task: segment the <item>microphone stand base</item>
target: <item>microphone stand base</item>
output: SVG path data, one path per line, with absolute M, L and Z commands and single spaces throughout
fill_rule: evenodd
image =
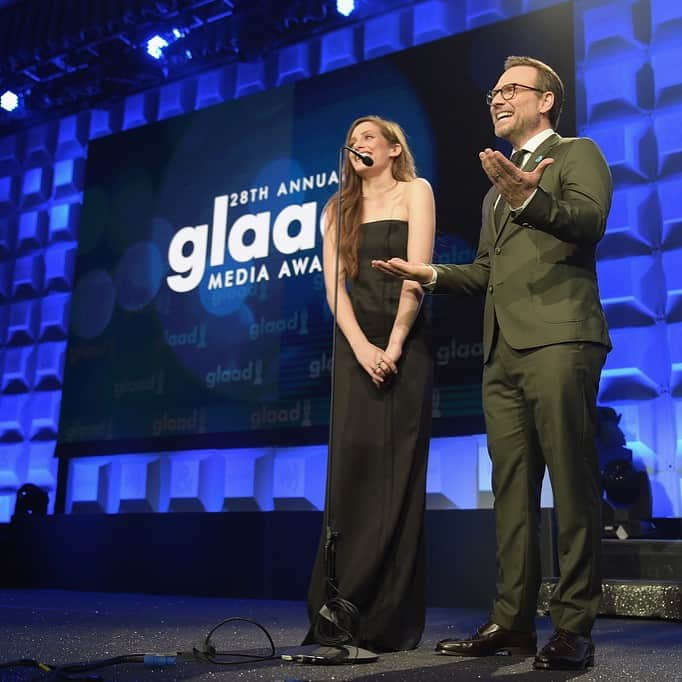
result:
M 298 653 L 293 652 L 281 655 L 281 659 L 285 661 L 304 664 L 321 665 L 345 665 L 367 663 L 372 663 L 378 661 L 379 657 L 377 654 L 369 650 L 351 645 L 343 645 L 339 646 L 330 646 L 318 647 L 312 650 L 306 649 L 305 653 L 302 652 Z

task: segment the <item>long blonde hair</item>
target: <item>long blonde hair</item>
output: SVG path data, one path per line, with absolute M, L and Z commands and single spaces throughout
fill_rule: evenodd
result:
M 358 250 L 361 236 L 360 225 L 362 206 L 362 179 L 355 171 L 346 156 L 342 168 L 343 178 L 340 241 L 340 257 L 345 268 L 346 275 L 352 279 L 358 276 Z M 375 123 L 385 140 L 390 144 L 399 144 L 402 149 L 401 154 L 394 158 L 392 166 L 392 177 L 398 181 L 410 181 L 416 179 L 416 171 L 414 158 L 408 146 L 405 134 L 398 123 L 373 115 L 368 115 L 355 120 L 350 126 L 345 139 L 348 146 L 353 130 L 363 122 Z M 326 236 L 335 238 L 338 192 L 330 198 L 325 207 L 327 218 L 327 227 Z

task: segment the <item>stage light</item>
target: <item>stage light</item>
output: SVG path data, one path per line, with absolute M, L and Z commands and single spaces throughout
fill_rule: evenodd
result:
M 147 51 L 152 57 L 156 59 L 160 59 L 163 55 L 163 48 L 167 47 L 169 43 L 166 39 L 161 36 L 157 34 L 151 37 L 147 42 Z
M 147 52 L 154 58 L 158 60 L 168 56 L 167 48 L 188 35 L 188 30 L 175 27 L 160 34 L 156 34 L 149 39 L 146 44 Z
M 44 516 L 47 514 L 48 502 L 48 493 L 33 483 L 26 483 L 18 489 L 12 522 L 28 516 Z
M 635 467 L 632 451 L 626 447 L 625 435 L 619 427 L 621 417 L 613 408 L 597 407 L 598 418 L 596 439 L 601 473 L 603 537 L 625 539 L 632 537 L 644 537 L 655 532 L 655 527 L 651 520 L 653 514 L 651 485 L 646 469 Z
M 342 15 L 348 17 L 356 8 L 356 4 L 355 0 L 337 0 L 336 7 L 337 5 L 337 12 Z
M 6 111 L 11 112 L 18 108 L 19 104 L 19 98 L 17 94 L 7 89 L 0 97 L 0 107 Z

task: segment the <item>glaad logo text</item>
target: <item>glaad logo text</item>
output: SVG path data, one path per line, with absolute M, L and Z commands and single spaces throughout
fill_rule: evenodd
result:
M 276 215 L 273 223 L 270 211 L 240 215 L 228 231 L 228 194 L 214 197 L 213 218 L 209 244 L 209 228 L 207 224 L 182 227 L 173 237 L 168 248 L 168 262 L 173 273 L 166 278 L 169 288 L 178 293 L 186 293 L 195 289 L 203 281 L 207 266 L 215 268 L 225 265 L 226 250 L 233 262 L 242 263 L 266 258 L 270 255 L 271 243 L 278 253 L 286 256 L 315 248 L 318 225 L 318 202 L 288 205 Z M 208 289 L 227 287 L 267 280 L 270 276 L 265 264 L 251 265 L 246 267 L 211 273 L 208 285 Z M 318 255 L 282 262 L 277 278 L 294 276 L 322 270 Z M 299 228 L 294 234 L 289 233 L 292 224 L 298 224 Z
M 190 330 L 178 331 L 172 333 L 167 330 L 164 331 L 164 337 L 167 345 L 171 347 L 188 346 L 195 346 L 201 349 L 206 348 L 206 324 L 202 324 L 194 325 Z

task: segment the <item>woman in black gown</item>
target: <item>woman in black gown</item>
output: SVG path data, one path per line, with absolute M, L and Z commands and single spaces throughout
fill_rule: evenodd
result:
M 431 424 L 432 362 L 428 324 L 421 307 L 423 292 L 416 282 L 401 282 L 372 269 L 370 261 L 401 254 L 409 260 L 431 262 L 435 228 L 434 197 L 429 183 L 416 177 L 414 161 L 401 128 L 395 123 L 373 116 L 357 119 L 350 127 L 346 143 L 374 161 L 370 168 L 352 154 L 345 159 L 338 281 L 336 358 L 333 419 L 331 489 L 325 512 L 324 528 L 309 587 L 308 606 L 311 623 L 336 590 L 328 591 L 324 545 L 327 522 L 340 534 L 336 544 L 336 574 L 339 596 L 358 607 L 359 619 L 352 644 L 374 651 L 408 650 L 417 647 L 423 631 L 425 614 L 425 553 L 423 527 L 427 458 Z M 337 198 L 334 194 L 325 210 L 324 273 L 328 303 L 333 311 L 335 286 Z M 317 642 L 313 626 L 304 643 Z

